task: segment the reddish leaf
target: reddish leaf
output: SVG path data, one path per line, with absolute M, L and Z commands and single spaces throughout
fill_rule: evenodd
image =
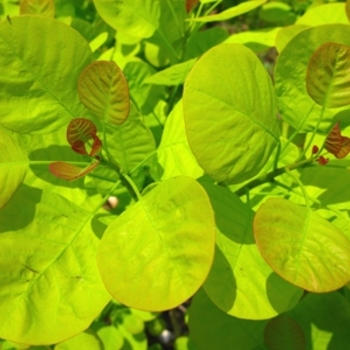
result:
M 329 161 L 329 159 L 327 158 L 322 157 L 324 156 L 320 156 L 317 160 L 320 165 L 326 165 Z
M 318 153 L 319 149 L 317 145 L 314 145 L 312 149 L 312 154 L 314 155 Z
M 93 156 L 101 150 L 102 145 L 101 141 L 97 135 L 97 129 L 93 122 L 87 119 L 81 118 L 74 118 L 69 124 L 67 130 L 67 139 L 69 143 L 74 151 L 80 154 Z M 87 151 L 85 145 L 89 140 L 93 140 L 93 144 L 89 153 Z
M 64 162 L 58 161 L 59 162 L 54 162 L 49 165 L 49 169 L 52 174 L 59 178 L 64 179 L 70 181 L 78 179 L 84 176 L 89 173 L 94 169 L 96 168 L 99 163 L 98 161 L 92 163 L 83 169 L 75 165 Z
M 188 14 L 197 4 L 198 4 L 199 0 L 187 0 L 186 3 L 186 10 Z
M 330 133 L 328 135 L 326 139 L 325 145 L 325 149 L 329 152 L 333 154 L 335 157 L 340 159 L 345 157 L 349 154 L 350 150 L 350 139 L 347 137 L 342 136 L 340 130 L 339 121 L 332 129 Z

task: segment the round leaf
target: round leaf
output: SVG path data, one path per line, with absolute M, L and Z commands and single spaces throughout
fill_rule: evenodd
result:
M 78 86 L 79 97 L 82 103 L 96 116 L 103 121 L 112 124 L 122 124 L 128 116 L 130 107 L 128 85 L 121 70 L 114 61 L 95 61 L 83 70 L 79 79 Z
M 254 233 L 257 245 L 262 255 L 275 272 L 288 281 L 309 291 L 321 293 L 335 290 L 345 285 L 350 279 L 350 241 L 338 228 L 314 212 L 307 208 L 281 198 L 270 198 L 257 211 L 254 221 Z
M 102 278 L 107 288 L 114 298 L 126 305 L 144 310 L 157 311 L 169 309 L 179 305 L 193 295 L 204 281 L 208 274 L 213 260 L 215 235 L 213 214 L 208 197 L 202 187 L 194 180 L 188 177 L 182 176 L 164 181 L 143 197 L 133 206 L 117 218 L 107 229 L 102 239 L 98 250 L 97 259 Z
M 308 93 L 315 102 L 322 106 L 333 108 L 345 106 L 350 104 L 350 90 L 347 88 L 350 83 L 350 47 L 336 43 L 330 42 L 322 45 L 313 53 L 308 65 L 306 79 L 306 88 Z
M 40 16 L 25 15 L 11 18 L 11 24 L 7 21 L 0 21 L 0 114 L 1 124 L 8 129 L 22 133 L 47 133 L 56 130 L 84 112 L 84 108 L 79 100 L 76 87 L 79 75 L 82 69 L 92 60 L 91 51 L 88 44 L 78 32 L 60 21 Z
M 257 174 L 263 167 L 278 142 L 278 131 L 274 93 L 272 84 L 267 72 L 252 51 L 239 44 L 224 44 L 215 47 L 207 52 L 194 66 L 185 82 L 183 105 L 186 131 L 189 144 L 200 166 L 217 181 L 229 181 L 235 183 L 243 182 Z

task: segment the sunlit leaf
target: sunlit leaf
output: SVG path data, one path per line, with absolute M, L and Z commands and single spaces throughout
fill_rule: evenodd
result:
M 169 309 L 179 305 L 193 295 L 203 282 L 207 276 L 213 260 L 215 238 L 214 219 L 209 200 L 203 188 L 194 180 L 188 177 L 180 176 L 163 182 L 149 192 L 130 208 L 122 213 L 116 220 L 111 223 L 104 234 L 100 244 L 97 256 L 98 265 L 105 285 L 115 299 L 126 305 L 144 310 L 157 311 Z
M 269 321 L 269 322 L 266 326 L 264 333 L 264 341 L 267 346 L 269 350 L 278 350 L 282 349 L 287 350 L 302 350 L 306 349 L 306 341 L 305 336 L 303 330 L 298 323 L 289 316 L 285 314 L 283 314 Z
M 307 208 L 281 198 L 270 198 L 258 209 L 254 221 L 254 233 L 257 245 L 261 254 L 275 272 L 288 281 L 309 291 L 321 293 L 338 289 L 350 281 L 350 241 L 343 232 L 316 213 Z
M 309 26 L 299 24 L 301 25 L 292 25 L 285 27 L 281 28 L 276 35 L 275 41 L 275 45 L 278 52 L 279 54 L 283 50 L 290 40 L 303 30 L 309 28 Z
M 206 22 L 223 21 L 239 16 L 252 10 L 260 6 L 266 2 L 266 0 L 252 0 L 250 1 L 246 1 L 241 3 L 222 12 L 221 13 L 212 15 L 194 18 L 188 19 L 191 21 L 202 22 Z
M 345 157 L 349 154 L 350 150 L 350 138 L 342 136 L 340 132 L 340 131 L 339 121 L 332 129 L 330 133 L 327 136 L 325 143 L 325 149 L 336 157 L 340 159 Z
M 240 44 L 223 44 L 215 47 L 202 56 L 192 69 L 187 78 L 184 88 L 183 104 L 186 133 L 190 147 L 199 164 L 207 174 L 217 181 L 228 181 L 234 183 L 242 182 L 254 176 L 262 169 L 279 141 L 279 132 L 277 123 L 275 97 L 271 80 L 262 64 L 253 52 Z
M 11 198 L 16 191 L 19 186 L 23 181 L 25 177 L 27 170 L 27 165 L 28 161 L 19 145 L 15 142 L 11 136 L 0 130 L 0 200 L 0 208 L 4 207 Z
M 122 124 L 128 116 L 130 107 L 128 85 L 121 70 L 114 61 L 96 61 L 86 67 L 79 77 L 78 87 L 79 97 L 82 103 L 98 118 L 105 122 L 113 124 Z
M 350 47 L 337 43 L 329 42 L 320 46 L 313 54 L 310 59 L 307 70 L 306 79 L 306 88 L 308 93 L 315 102 L 322 106 L 333 108 L 345 106 L 350 104 L 350 92 L 347 88 L 350 84 Z
M 20 14 L 22 15 L 26 14 L 35 15 L 40 15 L 54 18 L 55 14 L 55 4 L 53 0 L 21 0 L 20 3 Z
M 101 339 L 95 333 L 90 330 L 88 330 L 77 335 L 63 342 L 56 345 L 54 349 L 57 350 L 75 350 L 79 349 L 92 350 L 105 350 L 102 343 Z
M 74 118 L 69 124 L 67 130 L 67 138 L 68 142 L 71 146 L 74 151 L 80 154 L 93 156 L 100 151 L 102 147 L 102 143 L 97 134 L 97 129 L 93 122 L 87 119 L 81 118 Z M 92 139 L 93 141 L 89 154 L 86 149 L 85 144 Z
M 60 161 L 56 162 L 54 162 L 49 165 L 49 169 L 52 174 L 62 179 L 69 180 L 67 181 L 72 181 L 80 178 L 84 176 L 89 173 L 97 167 L 99 163 L 98 161 L 95 161 L 89 165 L 84 168 L 81 168 L 75 165 L 68 163 Z

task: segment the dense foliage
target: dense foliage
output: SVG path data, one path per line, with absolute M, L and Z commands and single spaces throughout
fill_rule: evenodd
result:
M 118 349 L 238 350 L 263 349 L 348 349 L 350 345 L 350 157 L 350 2 L 294 1 L 165 0 L 22 0 L 19 4 L 8 0 L 1 1 L 0 44 L 0 332 L 1 349 L 113 350 Z

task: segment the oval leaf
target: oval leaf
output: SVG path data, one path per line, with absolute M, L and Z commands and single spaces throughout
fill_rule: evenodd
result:
M 69 124 L 67 130 L 67 139 L 69 143 L 74 151 L 80 154 L 93 156 L 101 150 L 102 146 L 102 142 L 96 134 L 97 133 L 97 129 L 93 122 L 87 119 L 81 118 L 74 118 Z M 89 153 L 86 150 L 85 144 L 91 139 L 93 140 L 93 144 Z
M 26 14 L 35 15 L 40 15 L 53 18 L 55 15 L 55 4 L 53 0 L 22 0 L 20 3 L 20 14 L 22 15 Z
M 274 93 L 271 81 L 264 67 L 252 51 L 239 44 L 224 44 L 215 47 L 207 52 L 194 66 L 185 83 L 183 103 L 185 124 L 189 145 L 199 164 L 205 171 L 217 181 L 228 181 L 234 183 L 242 182 L 254 176 L 262 169 L 279 140 Z
M 333 108 L 345 106 L 350 104 L 350 90 L 347 88 L 350 84 L 350 47 L 337 43 L 329 42 L 320 46 L 313 54 L 310 59 L 307 70 L 306 79 L 306 84 L 307 92 L 315 102 L 322 106 Z
M 264 333 L 264 341 L 267 346 L 269 350 L 278 350 L 282 349 L 287 350 L 304 350 L 306 347 L 306 341 L 305 336 L 303 330 L 296 321 L 289 316 L 284 314 L 285 315 L 280 315 L 270 321 L 266 326 Z
M 0 130 L 0 191 L 0 208 L 4 207 L 11 198 L 16 191 L 19 186 L 23 181 L 27 171 L 27 164 L 28 160 L 24 155 L 21 149 L 14 141 L 11 136 Z
M 92 163 L 83 169 L 75 165 L 64 162 L 58 161 L 60 162 L 54 162 L 49 165 L 49 169 L 51 173 L 59 178 L 71 181 L 78 179 L 84 176 L 89 173 L 97 167 L 99 163 L 98 161 Z
M 80 76 L 78 84 L 78 91 L 81 102 L 98 118 L 105 122 L 113 124 L 122 124 L 128 116 L 130 107 L 128 85 L 121 70 L 114 61 L 96 61 L 86 67 Z
M 107 229 L 101 241 L 97 256 L 98 265 L 105 285 L 114 298 L 126 305 L 144 310 L 157 311 L 169 309 L 179 305 L 193 295 L 204 281 L 208 274 L 212 263 L 214 253 L 215 233 L 213 212 L 208 198 L 203 188 L 194 180 L 188 177 L 180 176 L 161 183 L 156 188 L 149 192 L 133 206 L 118 217 Z
M 258 209 L 254 221 L 254 234 L 258 248 L 263 257 L 276 273 L 291 283 L 312 292 L 322 293 L 338 289 L 350 281 L 350 241 L 338 228 L 314 212 L 307 208 L 281 198 L 270 198 Z

